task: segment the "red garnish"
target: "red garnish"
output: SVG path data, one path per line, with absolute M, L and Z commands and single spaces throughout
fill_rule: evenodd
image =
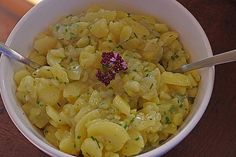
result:
M 126 62 L 123 59 L 120 55 L 119 53 L 115 52 L 105 52 L 102 54 L 102 58 L 101 63 L 104 68 L 103 67 L 103 71 L 102 71 L 99 69 L 96 75 L 99 81 L 100 81 L 106 85 L 106 86 L 110 84 L 110 81 L 114 79 L 117 72 L 118 74 L 120 71 L 124 71 L 128 69 Z
M 106 86 L 110 84 L 110 81 L 114 79 L 116 74 L 117 73 L 113 73 L 115 72 L 108 70 L 110 71 L 103 72 L 99 69 L 96 75 L 99 81 L 100 81 L 106 85 Z

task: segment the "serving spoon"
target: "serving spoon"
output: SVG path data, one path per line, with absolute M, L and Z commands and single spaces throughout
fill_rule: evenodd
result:
M 30 67 L 36 70 L 37 69 L 41 67 L 42 66 L 38 64 L 30 60 L 30 59 L 23 56 L 18 53 L 14 50 L 5 45 L 6 44 L 0 43 L 0 53 L 1 53 L 10 58 L 29 66 Z
M 206 67 L 210 67 L 215 65 L 222 64 L 230 62 L 236 61 L 236 50 L 233 50 L 210 57 L 188 64 L 183 65 L 179 68 L 171 71 L 174 72 L 183 73 L 189 71 Z M 15 51 L 4 44 L 2 43 L 0 43 L 0 53 L 2 53 L 6 56 L 10 58 L 20 62 L 34 69 L 37 69 L 41 67 L 40 65 L 21 55 Z
M 227 52 L 212 56 L 192 63 L 183 65 L 179 68 L 174 70 L 172 70 L 172 72 L 183 73 L 189 71 L 206 67 L 210 67 L 216 65 L 227 63 L 231 62 L 236 61 L 236 50 L 230 50 L 232 51 L 227 51 Z

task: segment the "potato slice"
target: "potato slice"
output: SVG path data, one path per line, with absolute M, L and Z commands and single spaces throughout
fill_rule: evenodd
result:
M 98 140 L 93 137 L 89 138 L 86 138 L 81 146 L 81 148 L 82 152 L 85 157 L 102 157 L 102 148 L 103 148 L 102 144 L 97 141 Z
M 48 36 L 44 36 L 44 37 L 37 39 L 34 43 L 34 48 L 41 54 L 45 54 L 43 55 L 47 54 L 48 50 L 49 50 L 55 47 L 57 43 L 57 40 L 55 38 Z
M 47 58 L 47 63 L 51 66 L 56 65 L 54 64 L 58 64 L 63 60 L 61 59 L 65 58 L 64 48 L 60 48 L 58 49 L 53 49 L 48 52 L 47 55 L 46 60 Z
M 168 72 L 164 72 L 163 71 L 162 76 L 161 78 L 164 83 L 169 84 L 180 86 L 191 86 L 191 82 L 188 76 L 184 75 L 185 74 L 175 73 Z
M 44 104 L 49 105 L 55 106 L 59 101 L 62 95 L 61 91 L 56 87 L 52 86 L 44 86 L 46 87 L 42 87 L 42 89 L 38 91 L 38 96 L 39 100 L 43 102 Z
M 120 36 L 120 42 L 122 42 L 127 41 L 130 37 L 132 33 L 132 27 L 128 26 L 124 26 L 121 31 Z
M 95 37 L 100 38 L 105 37 L 107 36 L 109 31 L 108 27 L 107 22 L 105 19 L 101 19 L 97 21 L 93 26 L 90 31 L 91 31 L 91 32 Z
M 97 138 L 99 142 L 103 143 L 104 146 L 107 151 L 109 151 L 116 152 L 120 150 L 129 139 L 130 138 L 128 134 L 125 129 L 121 126 L 115 123 L 104 120 L 102 120 L 90 125 L 87 130 L 88 136 L 89 137 L 93 136 L 93 137 Z
M 19 85 L 22 79 L 26 76 L 30 75 L 30 72 L 25 69 L 18 71 L 14 74 L 14 79 L 17 84 L 18 85 Z
M 128 103 L 118 95 L 113 99 L 113 106 L 114 106 L 122 113 L 126 115 L 129 115 L 130 113 L 130 107 Z
M 75 139 L 76 149 L 79 151 L 83 142 L 86 137 L 87 134 L 86 129 L 86 123 L 95 119 L 97 119 L 101 117 L 101 113 L 99 109 L 95 109 L 97 110 L 94 110 L 88 113 L 84 116 L 79 121 L 76 125 L 75 130 Z
M 74 146 L 74 139 L 70 134 L 70 136 L 63 138 L 60 142 L 59 146 L 60 150 L 61 150 L 66 153 L 76 155 L 76 150 Z
M 135 155 L 139 153 L 143 150 L 145 144 L 142 136 L 141 133 L 135 130 L 132 130 L 128 131 L 128 132 L 130 136 L 130 140 L 128 140 L 126 144 L 124 146 L 121 151 L 123 155 L 127 156 L 131 156 Z

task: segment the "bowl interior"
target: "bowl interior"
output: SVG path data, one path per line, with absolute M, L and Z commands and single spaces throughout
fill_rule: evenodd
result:
M 196 61 L 206 57 L 212 56 L 212 52 L 207 38 L 201 27 L 192 15 L 182 6 L 178 2 L 170 0 L 171 1 L 161 0 L 149 0 L 145 1 L 139 0 L 132 1 L 122 0 L 61 0 L 56 2 L 53 0 L 44 0 L 24 16 L 14 29 L 8 39 L 6 44 L 20 53 L 26 56 L 32 47 L 32 44 L 35 36 L 40 32 L 47 28 L 49 24 L 56 22 L 61 17 L 69 14 L 80 13 L 91 5 L 96 4 L 108 9 L 115 10 L 122 10 L 130 12 L 154 16 L 159 20 L 169 25 L 171 28 L 179 33 L 181 42 L 182 42 L 186 50 L 190 50 L 192 61 Z M 34 144 L 42 150 L 53 156 L 69 156 L 47 145 L 45 140 L 41 134 L 32 126 L 23 112 L 15 96 L 15 90 L 16 88 L 13 79 L 13 75 L 16 70 L 22 67 L 22 65 L 11 61 L 4 56 L 1 57 L 0 76 L 2 97 L 6 108 L 11 118 L 20 131 Z M 194 127 L 201 117 L 206 108 L 211 95 L 214 79 L 214 68 L 207 68 L 199 71 L 202 78 L 199 89 L 199 93 L 192 108 L 191 112 L 182 126 L 181 126 L 177 135 L 160 147 L 145 155 L 151 156 L 160 155 L 164 153 L 181 141 L 192 129 Z

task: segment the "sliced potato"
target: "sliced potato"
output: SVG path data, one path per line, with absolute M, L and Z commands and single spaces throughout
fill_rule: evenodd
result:
M 102 157 L 102 149 L 103 147 L 101 143 L 97 141 L 98 140 L 93 137 L 89 137 L 91 138 L 86 138 L 82 144 L 81 147 L 82 153 L 83 153 L 85 157 Z
M 48 50 L 49 50 L 55 47 L 57 43 L 57 40 L 54 38 L 50 36 L 44 36 L 44 37 L 37 39 L 34 43 L 34 48 L 41 54 L 45 54 L 43 55 L 47 54 Z
M 130 113 L 130 107 L 128 103 L 118 95 L 113 99 L 113 105 L 122 113 L 126 115 L 129 115 Z
M 168 72 L 164 72 L 163 71 L 162 76 L 161 78 L 164 83 L 169 84 L 180 86 L 191 86 L 191 82 L 188 76 L 184 75 L 185 74 L 175 73 Z
M 120 150 L 129 139 L 130 138 L 128 134 L 125 129 L 121 126 L 115 123 L 107 121 L 103 120 L 105 121 L 99 121 L 95 123 L 90 125 L 87 130 L 88 136 L 90 137 L 92 136 L 98 139 L 99 142 L 103 143 L 104 146 L 107 151 L 109 151 L 116 152 Z
M 145 144 L 142 136 L 138 131 L 134 130 L 131 130 L 127 133 L 129 133 L 130 138 L 127 142 L 123 147 L 121 151 L 123 155 L 127 156 L 131 156 L 139 154 L 143 149 Z

